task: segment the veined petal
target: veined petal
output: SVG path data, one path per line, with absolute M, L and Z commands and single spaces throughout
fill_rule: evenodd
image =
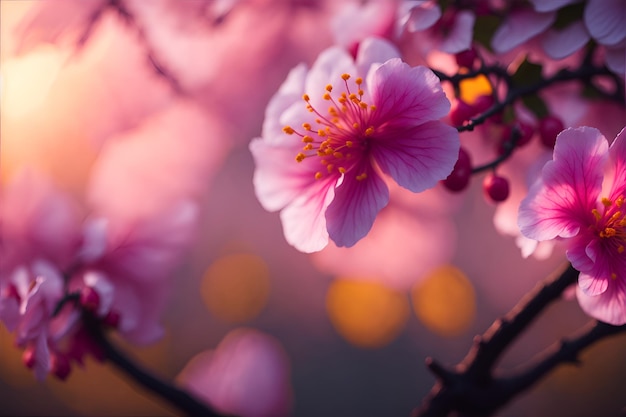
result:
M 305 83 L 305 89 L 302 93 L 307 93 L 310 97 L 310 102 L 315 108 L 324 109 L 328 108 L 328 102 L 322 98 L 328 84 L 332 85 L 334 90 L 341 91 L 345 90 L 344 81 L 341 77 L 345 72 L 355 77 L 357 76 L 357 71 L 353 59 L 346 50 L 340 47 L 331 47 L 320 53 L 307 75 Z M 302 108 L 306 113 L 304 101 L 302 102 Z
M 422 66 L 412 67 L 396 58 L 388 61 L 382 65 L 373 73 L 369 86 L 373 103 L 377 108 L 372 115 L 371 123 L 375 125 L 400 126 L 415 126 L 430 121 L 439 119 L 447 115 L 450 108 L 450 103 L 442 89 L 439 80 L 430 69 Z
M 626 324 L 626 280 L 623 276 L 609 282 L 607 290 L 601 294 L 596 296 L 588 295 L 579 287 L 577 287 L 577 295 L 578 301 L 582 309 L 590 316 L 600 321 L 613 325 L 621 325 Z
M 535 240 L 548 240 L 557 237 L 569 238 L 578 234 L 580 230 L 594 221 L 592 211 L 595 207 L 602 186 L 603 172 L 608 155 L 608 142 L 596 128 L 582 127 L 575 129 L 568 129 L 559 134 L 555 147 L 553 161 L 547 162 L 542 171 L 542 178 L 532 186 L 527 197 L 523 200 L 520 206 L 518 221 L 522 234 Z
M 301 99 L 303 93 L 306 74 L 308 70 L 306 64 L 301 64 L 291 69 L 286 79 L 269 102 L 265 112 L 265 116 L 262 131 L 262 135 L 265 140 L 272 142 L 283 139 L 285 134 L 282 130 L 284 126 L 281 115 L 294 104 L 298 104 L 300 109 L 304 109 L 304 105 Z
M 327 208 L 335 195 L 334 188 L 336 182 L 329 179 L 323 179 L 314 182 L 307 189 L 302 191 L 304 193 L 294 200 L 280 212 L 280 216 L 283 226 L 284 234 L 287 242 L 293 246 L 301 252 L 310 253 L 318 251 L 324 248 L 328 243 L 328 234 L 325 215 Z
M 622 0 L 590 0 L 585 7 L 584 14 L 584 22 L 592 37 L 601 44 L 606 45 L 615 45 L 626 38 L 626 27 L 624 20 L 626 17 L 626 3 Z
M 256 167 L 253 180 L 256 195 L 260 202 L 266 210 L 271 211 L 280 210 L 300 195 L 315 182 L 315 167 L 307 169 L 310 165 L 306 160 L 301 163 L 296 162 L 295 157 L 301 148 L 297 138 L 293 138 L 294 146 L 279 146 L 269 143 L 263 138 L 256 138 L 251 141 L 249 148 L 254 158 Z
M 367 161 L 362 162 L 344 175 L 343 181 L 335 192 L 335 197 L 326 212 L 327 229 L 330 237 L 337 246 L 352 246 L 369 232 L 379 211 L 388 204 L 389 196 L 389 191 L 386 185 Z M 366 179 L 358 180 L 353 176 L 366 174 Z
M 436 185 L 438 181 L 446 178 L 452 170 L 457 160 L 460 145 L 458 132 L 452 127 L 438 121 L 432 121 L 409 129 L 393 129 L 385 130 L 383 137 L 376 137 L 372 145 L 372 154 L 382 171 L 391 176 L 401 186 L 415 192 L 421 192 Z
M 554 29 L 549 30 L 543 38 L 542 41 L 542 45 L 545 52 L 553 59 L 562 59 L 572 54 L 582 48 L 589 41 L 589 36 L 582 22 L 577 21 L 560 30 Z

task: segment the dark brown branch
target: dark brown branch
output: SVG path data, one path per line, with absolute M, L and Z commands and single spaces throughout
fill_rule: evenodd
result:
M 488 416 L 504 405 L 521 390 L 523 386 L 516 387 L 511 381 L 498 380 L 493 377 L 493 366 L 511 344 L 546 307 L 558 298 L 568 286 L 576 282 L 578 272 L 569 265 L 566 270 L 555 279 L 551 277 L 521 300 L 507 315 L 497 321 L 481 336 L 476 336 L 472 347 L 465 358 L 452 369 L 447 369 L 431 358 L 427 359 L 427 366 L 439 378 L 420 408 L 414 411 L 413 417 L 436 417 L 446 416 L 454 410 L 468 416 Z

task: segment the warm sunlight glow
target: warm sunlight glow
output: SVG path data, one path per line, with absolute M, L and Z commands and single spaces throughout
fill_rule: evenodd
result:
M 492 90 L 491 86 L 487 77 L 483 75 L 480 75 L 474 78 L 464 80 L 460 82 L 460 92 L 461 90 L 460 98 L 464 101 L 469 104 L 473 104 L 478 97 L 492 94 Z
M 266 304 L 270 289 L 269 271 L 265 261 L 258 256 L 251 254 L 234 254 L 222 257 L 209 266 L 204 275 L 201 288 L 202 297 L 208 309 L 219 318 L 228 322 L 239 323 L 249 320 L 257 316 Z
M 476 314 L 475 297 L 475 292 L 469 280 L 461 270 L 449 265 L 438 268 L 428 275 L 424 281 L 414 287 L 411 294 L 415 314 L 429 329 L 444 336 L 454 336 L 466 330 L 472 323 Z
M 326 297 L 326 306 L 329 317 L 337 332 L 349 342 L 355 346 L 367 348 L 377 348 L 385 346 L 395 339 L 405 325 L 410 311 L 407 299 L 404 294 L 386 287 L 381 283 L 338 279 L 331 284 Z
M 23 57 L 10 59 L 3 63 L 1 68 L 2 84 L 0 107 L 3 116 L 12 117 L 22 117 L 39 108 L 43 103 L 62 65 L 62 58 L 53 46 L 40 47 L 37 51 Z

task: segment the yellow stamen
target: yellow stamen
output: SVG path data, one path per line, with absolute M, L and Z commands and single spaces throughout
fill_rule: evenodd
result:
M 295 130 L 289 126 L 286 126 L 282 128 L 283 132 L 289 135 L 291 135 L 295 133 Z
M 339 167 L 338 170 L 341 174 L 345 174 L 346 173 L 346 169 L 343 167 Z
M 605 197 L 601 199 L 602 204 L 606 207 L 610 207 L 612 204 L 611 200 L 609 200 L 609 199 Z
M 310 143 L 314 142 L 314 139 L 310 136 L 306 135 L 302 138 L 302 142 L 306 143 Z
M 357 174 L 356 179 L 359 181 L 365 180 L 367 177 L 367 173 L 363 173 L 358 175 Z
M 295 158 L 297 162 L 302 162 L 306 157 L 306 155 L 302 153 L 298 153 Z
M 325 91 L 331 92 L 333 88 L 331 84 L 327 84 L 329 85 L 326 85 L 325 89 L 327 90 Z
M 311 125 L 308 123 L 303 123 L 302 125 L 303 129 L 307 130 L 308 131 L 312 130 L 311 129 Z
M 361 85 L 363 81 L 364 80 L 360 77 L 358 77 L 355 79 L 355 83 L 358 85 Z
M 342 74 L 341 78 L 345 81 L 347 81 L 350 77 L 350 75 L 346 73 Z
M 303 100 L 307 102 L 310 101 L 310 98 L 308 94 L 303 94 L 302 99 L 303 97 Z
M 374 128 L 372 127 L 370 127 L 366 129 L 365 134 L 367 136 L 372 135 L 374 132 Z
M 323 176 L 324 175 L 320 172 L 316 172 L 315 175 L 315 179 L 318 180 L 322 178 Z

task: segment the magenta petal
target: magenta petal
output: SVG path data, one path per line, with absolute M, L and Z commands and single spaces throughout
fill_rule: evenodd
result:
M 391 59 L 377 69 L 369 81 L 373 104 L 378 108 L 373 113 L 370 121 L 373 125 L 402 126 L 413 126 L 444 117 L 450 109 L 450 104 L 443 91 L 438 78 L 427 68 L 422 66 L 412 67 L 398 59 Z
M 472 43 L 475 20 L 475 16 L 473 12 L 466 10 L 457 12 L 455 21 L 452 30 L 444 40 L 441 46 L 441 51 L 448 53 L 453 54 L 470 49 Z
M 337 246 L 352 246 L 369 232 L 379 211 L 388 204 L 389 196 L 389 191 L 385 183 L 366 162 L 344 174 L 343 182 L 336 190 L 334 199 L 327 209 L 326 214 L 327 227 L 330 238 L 334 241 Z M 354 176 L 365 172 L 368 176 L 363 181 L 356 180 Z
M 542 171 L 542 179 L 532 186 L 527 197 L 523 200 L 520 206 L 518 221 L 522 234 L 534 240 L 548 240 L 559 236 L 565 238 L 572 237 L 579 233 L 580 229 L 593 222 L 592 210 L 596 207 L 596 202 L 602 187 L 603 171 L 608 155 L 608 143 L 597 129 L 584 127 L 575 129 L 568 129 L 559 134 L 554 152 L 554 160 L 547 162 Z
M 459 147 L 459 135 L 455 128 L 438 121 L 433 121 L 408 129 L 397 129 L 386 130 L 383 137 L 377 137 L 372 146 L 372 153 L 375 160 L 383 171 L 388 174 L 401 186 L 415 192 L 421 192 L 436 185 L 438 181 L 446 178 L 452 170 L 457 160 Z
M 608 279 L 604 278 L 600 278 L 586 274 L 582 273 L 579 275 L 579 279 L 578 283 L 580 288 L 586 295 L 593 296 L 597 296 L 603 293 L 607 290 L 609 283 Z
M 601 294 L 596 296 L 588 295 L 579 287 L 577 289 L 577 295 L 578 301 L 582 309 L 590 316 L 600 321 L 613 325 L 621 325 L 626 324 L 626 280 L 619 276 L 618 279 L 611 280 L 606 291 Z

